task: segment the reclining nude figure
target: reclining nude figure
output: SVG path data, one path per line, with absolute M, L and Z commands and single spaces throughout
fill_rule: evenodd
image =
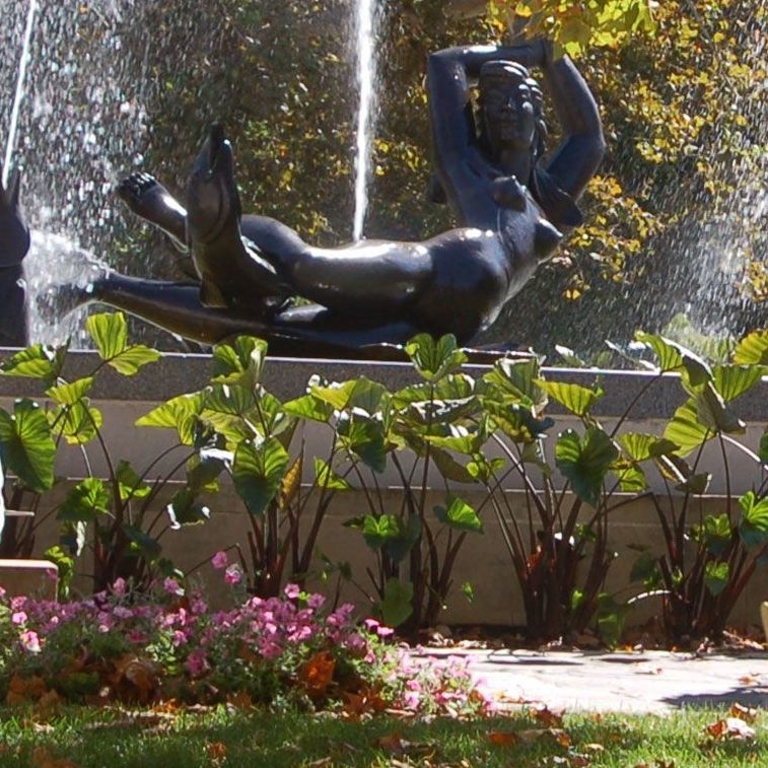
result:
M 291 228 L 269 217 L 241 215 L 231 146 L 218 126 L 213 126 L 190 173 L 184 208 L 152 176 L 137 173 L 122 182 L 117 192 L 134 212 L 163 230 L 190 253 L 200 281 L 195 284 L 141 279 L 108 272 L 81 289 L 66 285 L 59 290 L 60 299 L 69 306 L 95 301 L 121 309 L 188 339 L 211 344 L 241 332 L 266 338 L 273 354 L 364 354 L 375 344 L 401 344 L 418 332 L 453 333 L 461 344 L 468 344 L 493 323 L 506 301 L 523 287 L 540 263 L 552 255 L 566 229 L 581 222 L 575 203 L 602 159 L 604 144 L 597 106 L 584 80 L 567 57 L 553 62 L 550 44 L 538 40 L 518 47 L 476 46 L 443 50 L 428 57 L 427 87 L 437 183 L 458 221 L 458 227 L 421 242 L 367 240 L 334 249 L 309 246 Z M 546 162 L 540 157 L 543 145 L 542 94 L 526 68 L 536 66 L 542 70 L 562 128 L 563 141 Z M 472 114 L 471 85 L 479 86 L 479 117 Z M 292 305 L 295 295 L 310 301 L 308 305 Z

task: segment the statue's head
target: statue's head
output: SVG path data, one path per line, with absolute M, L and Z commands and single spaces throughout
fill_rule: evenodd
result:
M 479 77 L 480 131 L 488 149 L 495 158 L 503 151 L 508 150 L 531 153 L 535 157 L 540 152 L 546 129 L 542 119 L 543 97 L 541 89 L 525 67 L 515 62 L 500 60 L 487 62 L 482 66 Z
M 19 265 L 28 252 L 30 244 L 30 236 L 29 231 L 19 206 L 20 180 L 20 174 L 15 170 L 11 175 L 7 189 L 0 180 L 0 268 L 15 266 Z M 0 168 L 0 179 L 2 178 L 2 168 Z

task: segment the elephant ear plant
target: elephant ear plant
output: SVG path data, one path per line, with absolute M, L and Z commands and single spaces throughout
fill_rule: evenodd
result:
M 486 439 L 472 378 L 461 370 L 466 358 L 451 335 L 436 340 L 422 333 L 405 345 L 414 369 L 414 384 L 393 391 L 364 377 L 334 384 L 314 378 L 305 396 L 286 405 L 294 414 L 328 425 L 334 449 L 321 467 L 342 488 L 358 487 L 366 509 L 345 523 L 360 534 L 376 560 L 362 581 L 345 569 L 341 568 L 368 597 L 377 615 L 405 635 L 436 624 L 451 587 L 455 560 L 467 535 L 482 532 L 482 524 L 475 508 L 448 483 L 452 480 L 473 481 L 452 456 L 453 441 L 480 446 Z M 398 486 L 395 490 L 384 486 L 385 469 L 394 473 Z
M 745 425 L 733 409 L 733 402 L 760 382 L 768 363 L 768 331 L 756 331 L 743 338 L 736 346 L 728 363 L 710 366 L 666 338 L 639 333 L 637 338 L 656 354 L 659 374 L 676 372 L 686 397 L 666 426 L 663 436 L 627 435 L 620 438 L 628 456 L 639 472 L 641 464 L 653 466 L 662 478 L 667 495 L 652 495 L 666 549 L 659 557 L 645 549 L 632 571 L 635 578 L 643 581 L 647 595 L 661 598 L 664 627 L 671 641 L 678 643 L 706 637 L 720 639 L 734 605 L 759 567 L 768 564 L 768 437 L 764 433 L 756 454 L 738 438 L 745 433 Z M 706 506 L 703 499 L 712 478 L 712 471 L 705 466 L 719 455 L 719 469 L 725 490 L 723 496 Z M 731 463 L 736 457 L 742 470 L 754 470 L 755 487 L 740 495 L 734 494 Z M 704 452 L 711 443 L 717 451 Z M 641 472 L 641 485 L 646 482 Z
M 115 459 L 102 434 L 103 415 L 89 398 L 96 382 L 107 366 L 125 376 L 131 376 L 160 357 L 158 352 L 143 345 L 130 345 L 127 340 L 127 326 L 123 314 L 101 314 L 89 316 L 85 325 L 101 360 L 90 373 L 71 382 L 64 378 L 68 344 L 56 348 L 37 344 L 11 356 L 0 365 L 3 375 L 24 377 L 38 381 L 48 402 L 45 408 L 28 398 L 17 399 L 11 412 L 0 409 L 0 454 L 7 475 L 13 475 L 15 487 L 39 495 L 48 492 L 61 481 L 53 475 L 56 454 L 62 442 L 74 447 L 82 456 L 83 475 L 80 479 L 67 478 L 72 485 L 62 502 L 53 511 L 61 524 L 61 544 L 45 554 L 58 563 L 63 576 L 72 575 L 72 559 L 91 552 L 93 588 L 98 592 L 122 577 L 139 589 L 146 588 L 157 573 L 175 573 L 174 565 L 162 556 L 161 535 L 170 528 L 204 521 L 209 511 L 194 500 L 213 481 L 224 465 L 218 458 L 210 458 L 207 436 L 198 430 L 190 446 L 176 445 L 151 460 L 140 474 L 126 461 Z M 173 474 L 186 465 L 186 482 L 169 505 L 159 504 L 158 497 Z M 174 453 L 181 453 L 173 468 L 162 476 L 153 477 L 158 461 Z M 105 477 L 96 477 L 93 470 L 96 448 L 106 468 Z M 63 578 L 62 587 L 66 592 L 69 579 Z
M 248 513 L 248 558 L 240 551 L 242 565 L 247 575 L 247 589 L 260 597 L 277 597 L 287 581 L 303 586 L 309 573 L 320 528 L 334 495 L 349 486 L 328 469 L 339 443 L 332 443 L 328 460 L 314 459 L 312 481 L 303 484 L 304 464 L 303 440 L 298 427 L 305 409 L 301 402 L 284 404 L 266 389 L 262 382 L 267 346 L 263 340 L 244 336 L 217 346 L 213 352 L 213 374 L 209 385 L 200 391 L 174 398 L 138 420 L 137 425 L 175 429 L 182 444 L 194 446 L 197 428 L 213 438 L 218 447 L 216 455 L 221 461 Z M 328 417 L 329 411 L 326 407 L 317 409 L 323 419 Z

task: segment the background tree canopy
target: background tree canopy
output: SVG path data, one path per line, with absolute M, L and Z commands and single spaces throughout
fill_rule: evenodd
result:
M 513 25 L 526 22 L 534 33 L 548 34 L 576 60 L 600 102 L 608 145 L 607 159 L 582 200 L 587 222 L 512 303 L 487 338 L 492 341 L 517 342 L 547 353 L 556 342 L 586 353 L 599 348 L 604 338 L 627 340 L 635 328 L 657 331 L 682 309 L 702 324 L 730 312 L 733 331 L 763 322 L 760 303 L 768 290 L 761 211 L 766 175 L 766 7 L 760 0 L 664 0 L 591 0 L 582 4 L 549 0 L 477 2 L 470 0 L 388 0 L 380 45 L 379 117 L 366 237 L 423 238 L 453 225 L 448 208 L 428 202 L 426 191 L 431 171 L 428 128 L 423 83 L 427 53 L 449 45 L 504 39 Z M 210 122 L 222 122 L 234 144 L 244 211 L 274 215 L 317 244 L 334 245 L 351 239 L 354 134 L 357 93 L 352 65 L 350 3 L 346 0 L 142 0 L 136 0 L 120 31 L 126 65 L 141 85 L 149 129 L 143 140 L 144 165 L 181 196 L 191 161 Z M 127 214 L 122 222 L 123 269 L 136 271 L 136 250 L 167 253 L 163 265 L 153 261 L 152 273 L 172 276 L 177 255 Z M 700 294 L 700 307 L 687 306 Z

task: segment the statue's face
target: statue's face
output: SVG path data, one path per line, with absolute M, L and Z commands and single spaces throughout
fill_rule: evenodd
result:
M 505 149 L 528 151 L 534 146 L 536 131 L 535 111 L 532 92 L 528 84 L 516 77 L 510 76 L 505 78 L 494 78 L 481 87 L 480 98 L 485 131 L 494 156 L 498 156 Z

